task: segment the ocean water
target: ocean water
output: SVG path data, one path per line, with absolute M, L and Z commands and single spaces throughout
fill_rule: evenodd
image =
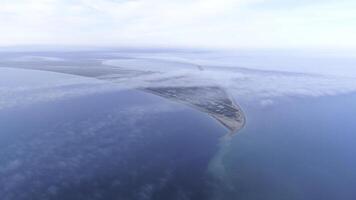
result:
M 251 200 L 282 199 L 356 199 L 356 172 L 355 145 L 356 88 L 353 64 L 355 59 L 347 59 L 340 63 L 341 58 L 324 60 L 317 56 L 308 60 L 304 55 L 295 57 L 275 55 L 233 54 L 198 53 L 183 55 L 179 53 L 122 53 L 108 52 L 48 53 L 39 52 L 35 53 L 14 53 L 0 55 L 0 113 L 0 200 L 57 199 L 138 199 L 214 199 L 230 200 L 235 199 Z M 218 86 L 229 92 L 243 109 L 246 119 L 245 127 L 232 137 L 219 123 L 208 115 L 185 105 L 147 93 L 139 89 L 150 86 L 161 87 L 169 85 L 188 86 Z M 156 74 L 147 74 L 145 66 L 151 68 Z M 344 65 L 341 71 L 334 66 Z
M 225 167 L 225 183 L 217 187 L 216 199 L 246 199 L 250 200 L 261 199 L 331 199 L 343 199 L 351 200 L 356 198 L 356 156 L 356 123 L 355 119 L 356 113 L 356 94 L 336 96 L 311 98 L 307 97 L 297 97 L 281 98 L 272 105 L 266 106 L 257 106 L 249 101 L 242 104 L 247 116 L 247 125 L 225 147 L 222 159 Z
M 210 160 L 216 152 L 219 138 L 226 134 L 226 130 L 211 118 L 190 108 L 141 91 L 121 90 L 121 91 L 93 94 L 47 102 L 42 102 L 0 110 L 0 195 L 2 200 L 57 199 L 75 200 L 81 199 L 206 199 L 210 195 L 209 184 L 212 180 L 206 170 Z

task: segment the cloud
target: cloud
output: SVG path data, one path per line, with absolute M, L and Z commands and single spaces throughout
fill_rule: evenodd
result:
M 87 95 L 120 90 L 124 89 L 118 85 L 114 85 L 109 83 L 87 78 L 54 73 L 16 69 L 0 68 L 0 110 L 4 109 L 13 108 L 19 106 L 27 106 L 36 103 L 56 101 L 64 99 L 73 98 Z
M 27 62 L 38 61 L 38 62 L 43 61 L 41 62 L 48 61 L 63 61 L 63 59 L 58 58 L 54 57 L 42 56 L 22 56 L 24 57 L 17 58 L 13 61 Z
M 331 56 L 317 56 L 313 63 L 307 58 L 314 57 L 312 55 L 293 58 L 283 58 L 291 62 L 287 63 L 279 62 L 277 66 L 274 60 L 282 59 L 283 56 L 267 59 L 258 54 L 251 53 L 251 58 L 241 62 L 243 55 L 238 53 L 234 54 L 215 53 L 207 52 L 209 53 L 191 54 L 174 53 L 154 54 L 148 53 L 132 54 L 138 58 L 134 59 L 116 59 L 103 61 L 104 64 L 114 66 L 137 70 L 152 70 L 160 73 L 149 74 L 132 79 L 125 80 L 124 83 L 135 87 L 142 87 L 179 86 L 183 87 L 190 86 L 202 86 L 219 85 L 230 90 L 234 94 L 240 97 L 255 98 L 262 100 L 287 96 L 301 96 L 314 97 L 344 94 L 356 92 L 356 85 L 354 84 L 356 77 L 355 69 L 337 65 L 328 66 L 326 62 L 330 62 L 334 59 L 319 63 L 314 62 Z M 256 63 L 258 67 L 244 68 L 251 60 L 263 60 Z M 300 67 L 300 63 L 292 63 L 300 59 L 306 59 L 304 67 Z M 226 66 L 226 60 L 235 56 L 231 63 Z M 334 73 L 342 68 L 342 73 Z M 198 66 L 203 67 L 203 71 L 199 70 Z M 346 62 L 353 63 L 352 58 Z M 343 62 L 335 62 L 340 64 Z
M 260 103 L 262 107 L 266 107 L 270 106 L 274 104 L 274 101 L 270 99 L 264 99 L 260 101 Z
M 266 63 L 261 64 L 260 69 L 256 69 L 240 68 L 235 66 L 225 67 L 216 63 L 209 65 L 208 62 L 215 59 L 205 59 L 206 55 L 202 54 L 191 56 L 172 53 L 168 55 L 168 59 L 161 61 L 158 57 L 166 58 L 161 55 L 157 55 L 153 60 L 148 52 L 145 56 L 142 54 L 141 58 L 127 60 L 123 59 L 104 61 L 105 64 L 129 69 L 142 70 L 149 70 L 151 65 L 158 73 L 151 74 L 123 81 L 123 84 L 135 87 L 153 87 L 178 86 L 182 87 L 193 86 L 205 86 L 218 85 L 229 90 L 231 93 L 240 98 L 256 99 L 260 100 L 262 105 L 271 105 L 273 98 L 292 96 L 317 97 L 345 94 L 356 92 L 355 77 L 354 69 L 350 71 L 345 70 L 343 75 L 338 75 L 332 74 L 333 70 L 328 73 L 330 69 L 326 70 L 321 70 L 322 66 L 314 66 L 314 62 L 309 65 L 310 70 L 303 73 L 303 68 L 298 72 L 286 72 L 288 69 L 280 68 L 282 71 L 271 71 Z M 204 63 L 202 71 L 197 68 L 199 62 Z M 209 53 L 207 57 L 214 57 L 215 53 Z M 192 57 L 191 62 L 183 62 L 188 60 Z M 296 69 L 299 67 L 295 67 L 290 69 Z M 151 57 L 149 59 L 142 57 Z M 255 59 L 259 59 L 258 55 Z M 336 66 L 336 70 L 340 68 Z
M 319 1 L 312 3 L 306 0 L 289 2 L 274 0 L 194 0 L 190 1 L 138 0 L 117 1 L 113 0 L 80 0 L 76 1 L 60 0 L 40 0 L 36 1 L 22 0 L 2 0 L 0 10 L 0 33 L 1 31 L 0 45 L 46 44 L 79 45 L 119 45 L 142 46 L 148 45 L 163 46 L 235 47 L 323 47 L 327 46 L 338 47 L 355 47 L 355 37 L 356 29 L 354 25 L 356 15 L 354 9 L 356 5 L 352 0 L 338 1 Z
M 0 90 L 0 110 L 20 106 L 25 106 L 30 105 L 36 103 L 56 101 L 63 99 L 73 98 L 87 95 L 120 90 L 119 88 L 112 85 L 104 84 L 92 84 L 90 83 L 86 85 L 77 85 L 75 84 L 71 85 L 65 84 L 62 86 L 58 86 L 51 88 L 45 88 L 17 87 L 19 88 L 13 87 L 9 88 L 1 87 Z
M 237 67 L 239 62 L 234 65 L 224 66 L 224 63 L 212 62 L 218 58 L 224 58 L 223 54 L 217 53 L 177 53 L 173 52 L 164 54 L 146 53 L 134 53 L 130 55 L 130 53 L 115 54 L 114 58 L 107 60 L 102 60 L 102 65 L 98 64 L 89 68 L 84 68 L 90 60 L 85 60 L 85 55 L 81 54 L 82 63 L 77 61 L 75 66 L 71 66 L 71 58 L 67 57 L 62 58 L 60 53 L 55 59 L 45 59 L 44 63 L 38 62 L 36 55 L 34 64 L 42 70 L 51 71 L 51 67 L 45 65 L 50 64 L 55 71 L 61 72 L 61 65 L 65 73 L 72 73 L 69 69 L 73 69 L 73 75 L 18 69 L 1 68 L 0 91 L 0 109 L 10 108 L 21 105 L 27 105 L 39 102 L 45 102 L 91 94 L 126 89 L 132 89 L 152 87 L 195 87 L 218 86 L 225 88 L 233 95 L 239 99 L 243 98 L 256 100 L 263 106 L 271 105 L 276 98 L 301 96 L 306 97 L 315 97 L 347 94 L 356 92 L 355 77 L 354 71 L 343 71 L 350 76 L 337 75 L 320 70 L 322 66 L 311 64 L 309 72 L 315 72 L 320 71 L 320 73 L 295 72 L 286 70 L 299 68 L 281 68 L 282 71 L 270 70 L 268 63 L 262 60 L 261 66 L 266 68 L 253 69 Z M 17 66 L 19 59 L 6 60 L 4 66 Z M 101 80 L 72 76 L 77 73 L 91 76 Z M 20 59 L 27 58 L 31 53 L 18 55 Z M 96 59 L 95 54 L 90 54 L 90 59 Z M 260 60 L 260 56 L 256 56 L 254 60 Z M 100 70 L 106 70 L 103 76 Z M 30 60 L 28 65 L 33 65 Z M 90 73 L 85 73 L 87 69 Z

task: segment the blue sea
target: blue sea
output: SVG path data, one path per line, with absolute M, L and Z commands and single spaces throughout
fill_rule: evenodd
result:
M 255 104 L 247 102 L 243 104 L 247 117 L 247 125 L 232 140 L 224 154 L 223 162 L 228 175 L 226 181 L 230 185 L 219 188 L 219 199 L 328 199 L 356 199 L 356 161 L 355 157 L 356 153 L 356 124 L 355 120 L 356 112 L 356 94 L 329 97 L 305 98 L 297 97 L 281 98 L 274 104 L 268 107 L 260 107 Z
M 337 76 L 327 73 L 316 75 L 317 68 L 309 69 L 308 73 L 300 72 L 298 66 L 292 66 L 283 71 L 262 70 L 263 63 L 251 63 L 258 60 L 248 55 L 232 58 L 230 64 L 244 57 L 255 69 L 236 67 L 219 67 L 217 62 L 203 69 L 197 69 L 194 63 L 183 63 L 188 59 L 206 65 L 214 60 L 227 62 L 229 57 L 224 54 L 203 62 L 213 54 L 201 54 L 185 56 L 180 62 L 171 61 L 177 53 L 165 60 L 156 60 L 164 54 L 140 55 L 136 52 L 122 54 L 90 52 L 74 53 L 37 53 L 3 54 L 0 65 L 0 200 L 7 200 L 211 200 L 334 200 L 356 200 L 356 93 L 355 79 L 344 71 Z M 182 88 L 186 86 L 198 88 L 209 86 L 213 83 L 221 88 L 220 93 L 233 98 L 245 114 L 246 123 L 240 131 L 232 133 L 206 110 L 148 92 L 143 88 L 171 85 Z M 156 74 L 147 74 L 145 66 L 150 66 Z M 291 60 L 285 57 L 279 64 L 283 65 Z
M 167 101 L 159 97 L 139 91 L 119 91 L 100 94 L 90 95 L 51 102 L 34 104 L 27 106 L 1 110 L 0 115 L 1 138 L 0 155 L 0 193 L 3 200 L 32 199 L 173 199 L 189 198 L 194 199 L 205 199 L 208 191 L 209 180 L 206 167 L 217 149 L 217 140 L 226 133 L 222 127 L 207 116 L 188 107 L 172 102 Z

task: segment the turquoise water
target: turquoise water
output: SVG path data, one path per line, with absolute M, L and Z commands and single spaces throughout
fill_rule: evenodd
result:
M 262 107 L 250 102 L 242 103 L 247 115 L 247 125 L 241 132 L 232 139 L 231 144 L 226 147 L 223 159 L 225 170 L 228 175 L 225 180 L 226 185 L 221 185 L 217 193 L 219 199 L 325 199 L 356 199 L 356 193 L 356 144 L 356 94 L 333 97 L 305 98 L 286 98 L 277 100 L 272 106 Z

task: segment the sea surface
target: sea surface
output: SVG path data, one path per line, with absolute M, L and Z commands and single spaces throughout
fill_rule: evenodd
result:
M 346 199 L 351 200 L 356 198 L 356 161 L 355 157 L 356 153 L 356 125 L 355 121 L 356 111 L 356 94 L 328 97 L 306 98 L 297 97 L 281 98 L 272 105 L 267 106 L 258 106 L 250 102 L 243 103 L 243 107 L 248 119 L 245 128 L 238 133 L 226 147 L 223 156 L 223 161 L 226 173 L 225 184 L 217 191 L 218 199 L 331 199 Z
M 207 116 L 190 108 L 141 91 L 124 91 L 90 95 L 14 108 L 0 110 L 0 186 L 1 200 L 44 199 L 64 199 L 68 200 L 83 199 L 206 199 L 209 192 L 209 176 L 206 169 L 209 162 L 217 150 L 217 141 L 227 132 L 223 127 Z
M 356 200 L 356 121 L 356 85 L 353 64 L 355 59 L 346 59 L 344 64 L 341 58 L 335 59 L 325 69 L 320 66 L 328 64 L 315 55 L 310 61 L 304 53 L 294 65 L 289 55 L 273 56 L 262 54 L 262 61 L 250 53 L 240 54 L 190 53 L 161 53 L 69 52 L 63 53 L 51 52 L 0 54 L 0 200 L 109 200 L 113 199 L 148 200 L 199 200 L 203 199 L 222 200 L 274 200 L 278 199 L 303 200 L 337 199 Z M 185 86 L 192 88 L 204 88 L 214 86 L 220 93 L 233 98 L 243 111 L 246 122 L 240 131 L 232 133 L 207 111 L 176 100 L 148 92 L 147 88 L 161 88 L 167 86 L 177 86 L 181 92 Z M 346 64 L 338 74 L 334 65 Z M 318 67 L 309 68 L 310 63 L 320 67 L 322 73 L 318 74 Z M 199 100 L 199 93 L 187 102 Z M 236 61 L 240 66 L 232 66 Z M 351 68 L 350 74 L 344 70 Z

